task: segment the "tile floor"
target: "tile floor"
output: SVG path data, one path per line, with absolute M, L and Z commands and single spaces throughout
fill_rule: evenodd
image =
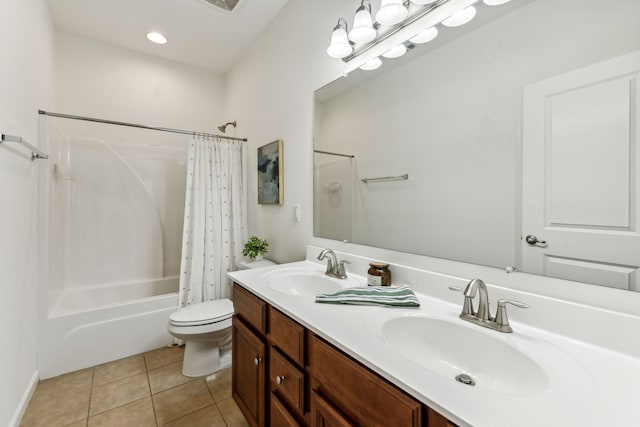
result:
M 229 368 L 210 377 L 192 378 L 181 375 L 184 347 L 166 347 L 42 381 L 38 384 L 21 423 L 22 427 L 41 426 L 53 427 L 58 426 L 81 427 L 107 426 L 128 427 L 164 426 L 173 427 L 232 427 L 249 426 L 231 396 L 231 372 Z

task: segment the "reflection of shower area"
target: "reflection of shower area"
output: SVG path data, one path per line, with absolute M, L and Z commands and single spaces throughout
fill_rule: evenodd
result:
M 326 238 L 344 241 L 353 241 L 354 180 L 355 176 L 355 162 L 354 157 L 315 151 L 314 156 L 314 235 Z
M 186 136 L 41 116 L 43 133 L 47 133 L 50 158 L 48 165 L 48 281 L 46 285 L 47 305 L 40 310 L 44 324 L 40 359 L 41 373 L 44 378 L 164 345 L 171 341 L 166 329 L 168 314 L 176 309 L 186 180 Z

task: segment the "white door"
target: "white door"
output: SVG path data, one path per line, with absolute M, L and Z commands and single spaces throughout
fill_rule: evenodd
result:
M 637 144 L 640 134 L 640 103 L 637 95 L 640 72 L 640 51 L 574 71 L 525 87 L 523 113 L 523 196 L 522 271 L 618 288 L 640 291 L 640 235 L 638 231 L 640 220 L 640 156 Z M 546 243 L 526 243 L 528 234 Z

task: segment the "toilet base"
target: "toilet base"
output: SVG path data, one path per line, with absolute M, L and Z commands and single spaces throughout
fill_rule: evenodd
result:
M 185 350 L 183 364 L 182 375 L 190 377 L 199 377 L 208 375 L 227 368 L 231 366 L 231 351 L 224 352 L 215 343 L 204 341 L 187 341 L 185 345 Z

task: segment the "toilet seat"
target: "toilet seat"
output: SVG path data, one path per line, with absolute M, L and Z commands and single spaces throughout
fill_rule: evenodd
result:
M 208 301 L 191 305 L 178 310 L 171 314 L 169 318 L 169 324 L 178 327 L 199 326 L 222 322 L 231 318 L 234 314 L 234 310 L 232 301 L 228 299 L 222 299 L 220 300 Z

